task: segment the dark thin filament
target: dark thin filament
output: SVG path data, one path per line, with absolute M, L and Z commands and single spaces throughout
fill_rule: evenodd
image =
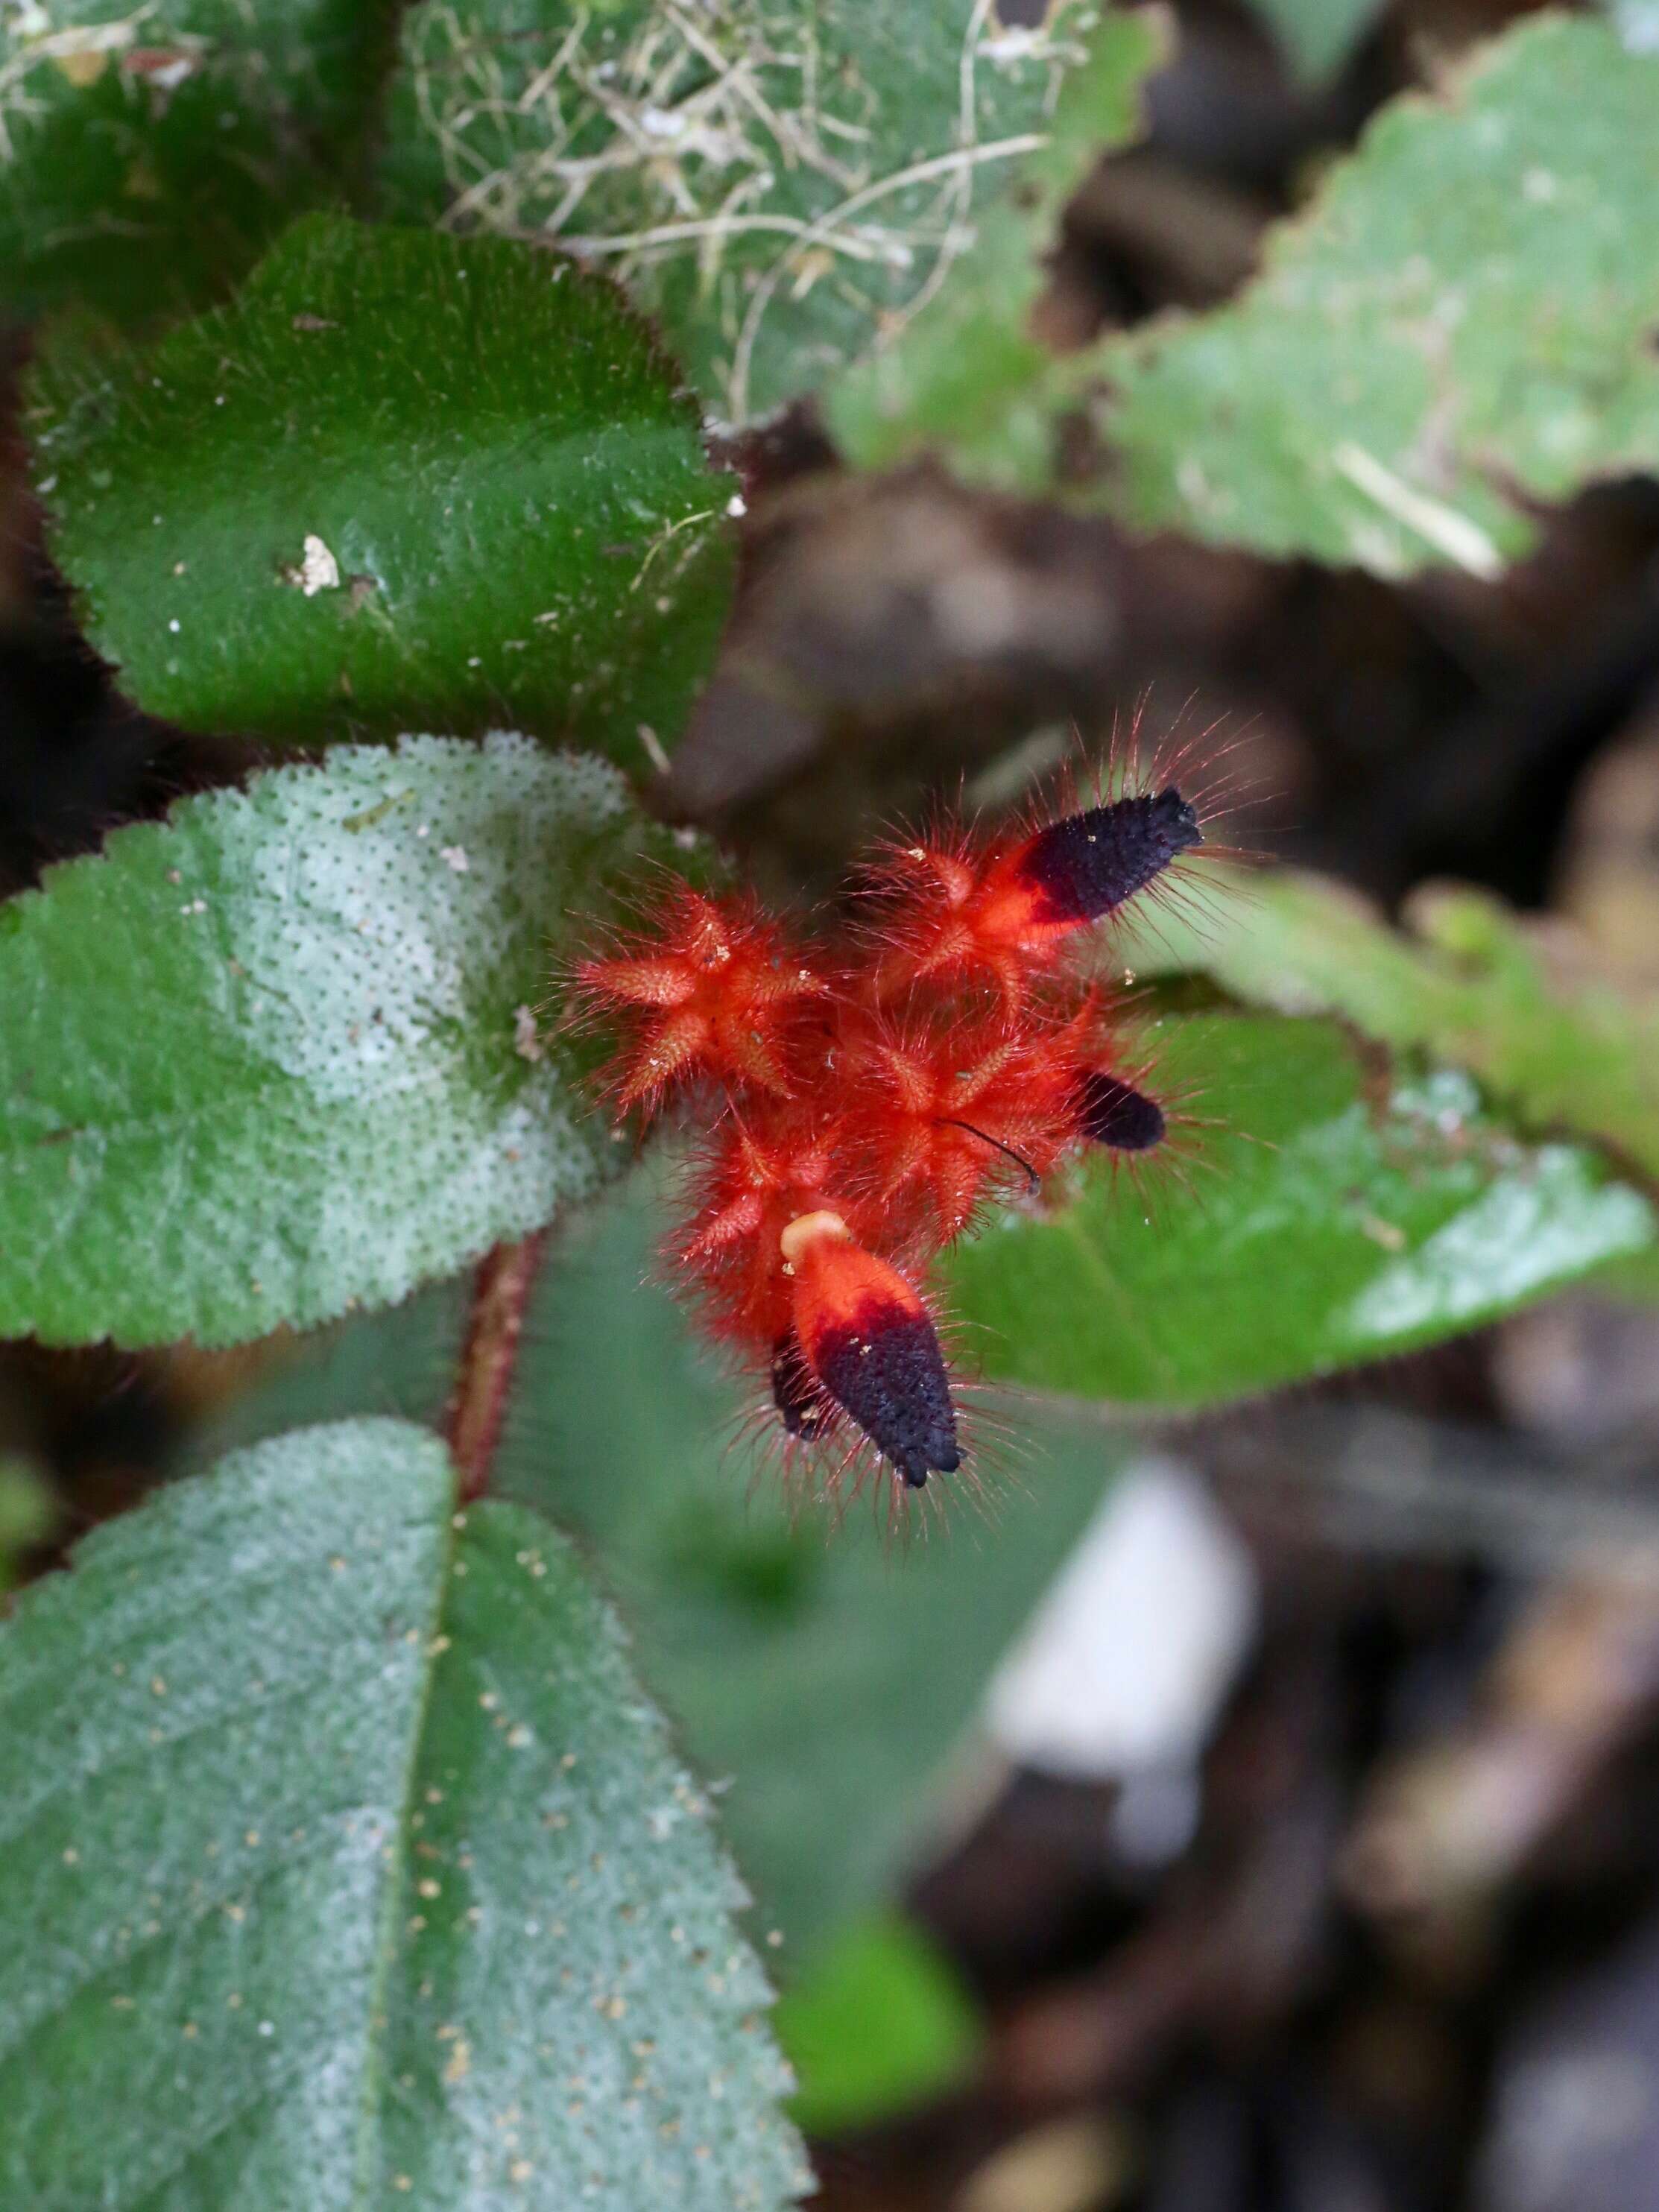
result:
M 948 1116 L 938 1118 L 941 1125 L 954 1127 L 971 1134 L 1011 1159 L 1022 1169 L 1029 1179 L 1030 1189 L 1034 1193 L 1041 1188 L 1041 1178 L 1031 1163 L 1015 1149 L 964 1120 Z

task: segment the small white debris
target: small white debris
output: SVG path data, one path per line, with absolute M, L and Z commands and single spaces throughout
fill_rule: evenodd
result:
M 732 495 L 726 503 L 726 514 L 732 519 L 741 519 L 748 513 L 746 501 L 740 493 Z
M 467 872 L 470 866 L 468 856 L 465 848 L 459 845 L 449 845 L 439 848 L 441 857 L 453 871 L 458 873 Z
M 341 574 L 337 559 L 324 540 L 315 533 L 307 533 L 303 539 L 302 557 L 297 569 L 288 572 L 305 597 L 309 598 L 325 590 L 337 590 L 341 584 Z
M 514 1050 L 519 1056 L 533 1064 L 540 1061 L 545 1055 L 534 1012 L 527 1004 L 521 1004 L 514 1011 Z

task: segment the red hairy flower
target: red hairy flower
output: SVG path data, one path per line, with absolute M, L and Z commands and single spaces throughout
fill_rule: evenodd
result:
M 852 1121 L 859 1137 L 854 1183 L 884 1208 L 908 1200 L 921 1200 L 934 1246 L 951 1242 L 968 1226 L 981 1200 L 1013 1178 L 1033 1182 L 1048 1171 L 1078 1131 L 1073 1070 L 1053 1036 L 1038 1025 L 1022 1026 L 1000 1017 L 969 1017 L 965 1020 L 933 1020 L 895 1032 L 878 1029 L 850 1043 L 847 1054 L 854 1101 Z
M 879 902 L 886 950 L 873 972 L 873 991 L 883 1003 L 926 985 L 961 979 L 989 982 L 1011 1003 L 1020 1001 L 1035 975 L 1049 971 L 1056 943 L 1086 925 L 1115 914 L 1187 851 L 1204 842 L 1195 810 L 1172 784 L 1158 792 L 1127 795 L 1063 817 L 1010 845 L 977 852 L 960 836 L 891 848 L 878 866 L 869 887 Z
M 710 897 L 682 884 L 676 887 L 656 927 L 623 940 L 604 955 L 581 960 L 575 969 L 581 1018 L 613 1024 L 623 1041 L 604 1079 L 620 1114 L 638 1104 L 653 1109 L 671 1087 L 702 1078 L 785 1097 L 792 1087 L 781 1054 L 789 1023 L 804 1002 L 822 996 L 827 988 L 804 956 L 747 896 Z
M 725 1117 L 708 1156 L 692 1176 L 695 1211 L 670 1257 L 699 1287 L 713 1328 L 741 1346 L 773 1345 L 790 1327 L 792 1300 L 781 1239 L 792 1219 L 827 1205 L 838 1146 L 836 1129 L 805 1115 L 768 1116 L 766 1134 L 757 1134 L 734 1114 Z
M 665 1255 L 675 1280 L 693 1292 L 708 1330 L 766 1377 L 780 1429 L 796 1445 L 840 1438 L 844 1462 L 872 1450 L 912 1491 L 963 1465 L 957 1397 L 924 1288 L 927 1267 L 993 1200 L 1034 1190 L 1067 1158 L 1097 1146 L 1133 1160 L 1164 1141 L 1166 1113 L 1115 1048 L 1109 1006 L 1065 961 L 1074 934 L 1156 884 L 1203 837 L 1195 808 L 1167 778 L 1152 789 L 1113 797 L 988 840 L 949 824 L 882 853 L 865 878 L 865 922 L 825 951 L 804 951 L 747 896 L 711 896 L 676 885 L 648 925 L 584 958 L 575 969 L 579 1021 L 612 1031 L 617 1049 L 599 1082 L 619 1113 L 657 1114 L 672 1092 L 709 1102 L 704 1138 L 686 1174 L 686 1212 Z

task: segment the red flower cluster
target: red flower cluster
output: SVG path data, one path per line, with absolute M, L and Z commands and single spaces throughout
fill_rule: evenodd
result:
M 1066 963 L 1074 933 L 1119 909 L 1202 839 L 1195 810 L 1173 785 L 1072 812 L 1035 830 L 985 842 L 957 830 L 880 853 L 861 886 L 872 920 L 848 942 L 799 944 L 745 895 L 709 896 L 678 885 L 650 926 L 578 963 L 578 1019 L 616 1033 L 619 1046 L 601 1081 L 617 1111 L 656 1116 L 672 1096 L 692 1092 L 710 1103 L 710 1132 L 692 1173 L 688 1218 L 672 1253 L 678 1278 L 693 1284 L 710 1331 L 769 1373 L 777 1417 L 792 1438 L 843 1437 L 851 1458 L 869 1446 L 912 1488 L 961 1465 L 956 1400 L 922 1281 L 930 1260 L 968 1228 L 988 1200 L 1017 1184 L 1036 1186 L 1066 1155 L 1091 1144 L 1144 1153 L 1164 1137 L 1164 1110 L 1116 1066 L 1109 1007 Z

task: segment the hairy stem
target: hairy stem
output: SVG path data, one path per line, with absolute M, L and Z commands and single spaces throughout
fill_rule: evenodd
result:
M 445 1424 L 446 1439 L 460 1473 L 459 1502 L 470 1503 L 484 1494 L 502 1425 L 528 1301 L 548 1239 L 544 1230 L 517 1242 L 498 1243 L 483 1257 L 476 1272 L 467 1328 Z

